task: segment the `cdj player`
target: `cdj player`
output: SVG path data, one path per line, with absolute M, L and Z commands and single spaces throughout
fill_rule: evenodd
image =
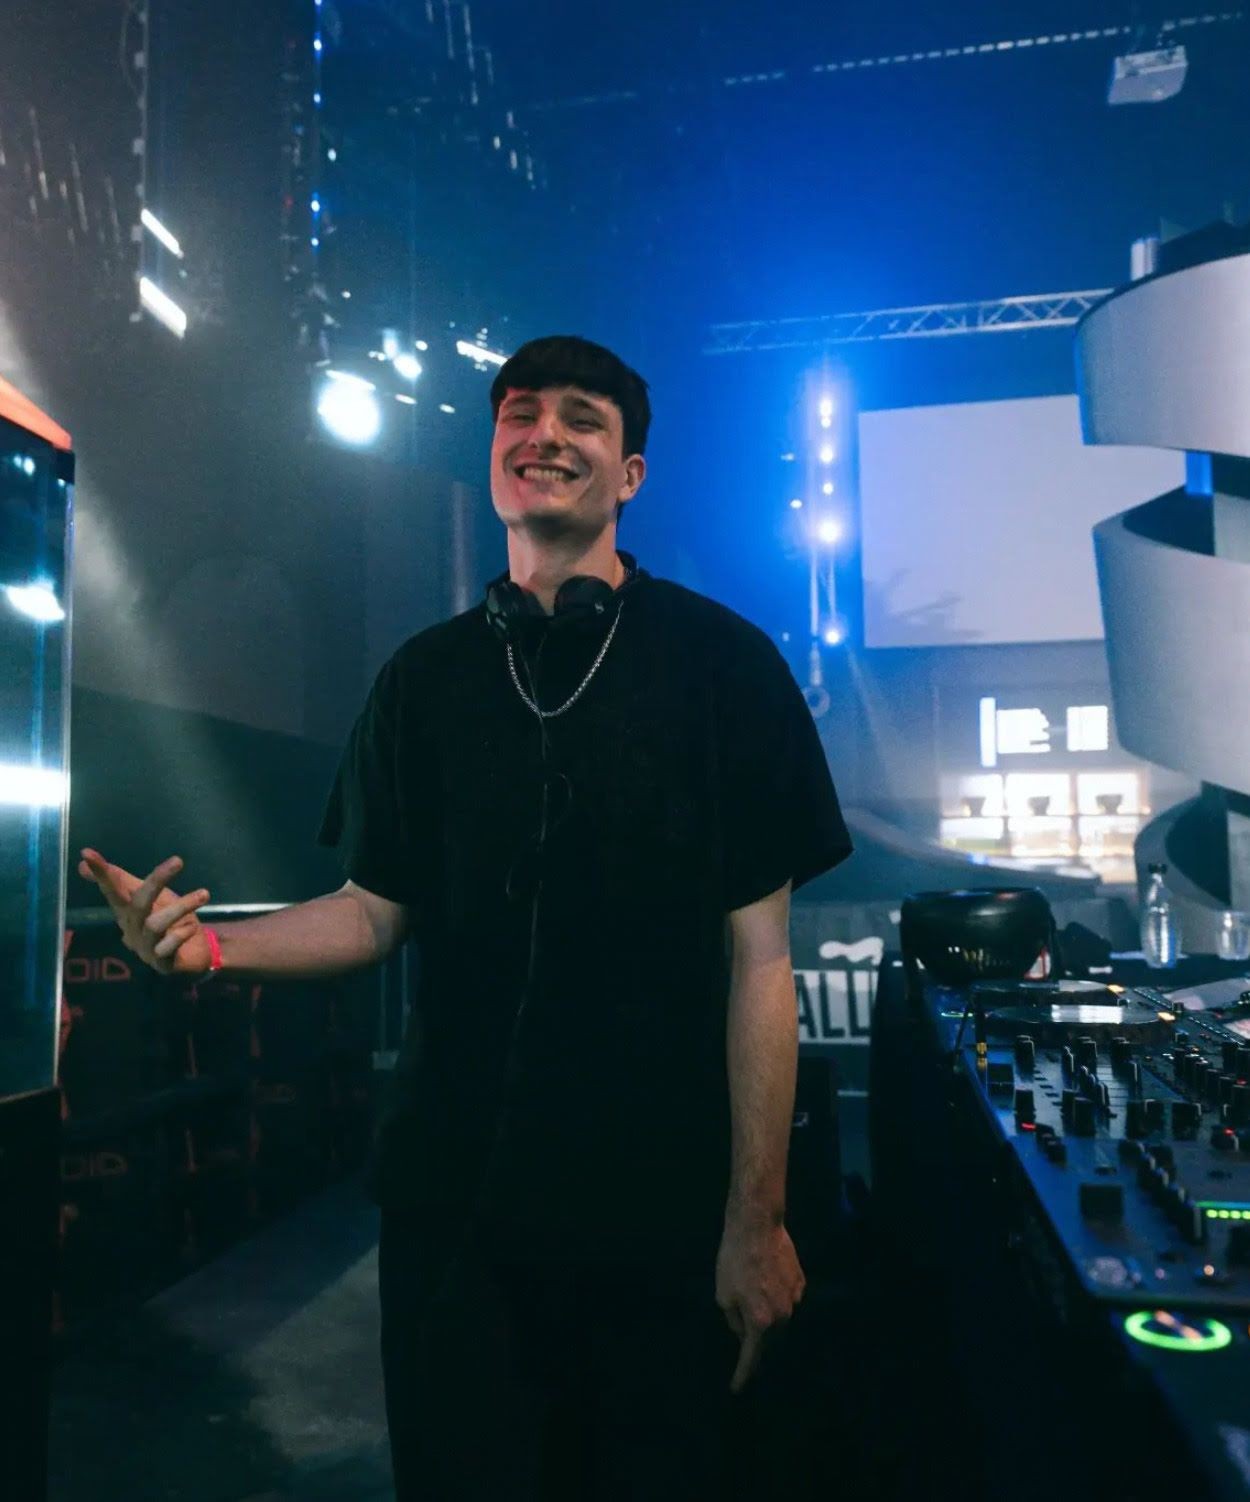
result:
M 936 1312 L 934 1335 L 917 1367 L 922 1383 L 956 1385 L 960 1423 L 978 1434 L 979 1477 L 968 1476 L 967 1497 L 1111 1497 L 1120 1502 L 1158 1497 L 1250 1498 L 1250 977 L 1179 993 L 1083 981 L 978 981 L 957 989 L 906 979 L 902 960 L 885 961 L 872 1034 L 870 1120 L 875 1205 L 899 1277 Z

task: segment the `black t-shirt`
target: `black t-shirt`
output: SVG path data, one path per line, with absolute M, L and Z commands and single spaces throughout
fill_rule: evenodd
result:
M 409 639 L 382 669 L 347 744 L 318 839 L 339 848 L 350 880 L 410 909 L 420 958 L 418 992 L 387 1107 L 380 1116 L 371 1179 L 378 1202 L 462 1222 L 472 1206 L 485 1235 L 517 1255 L 699 1256 L 715 1254 L 727 1190 L 731 1133 L 724 1037 L 729 978 L 726 915 L 792 882 L 795 887 L 845 858 L 852 850 L 814 722 L 783 658 L 764 633 L 728 609 L 678 585 L 642 575 L 624 592 L 616 635 L 584 693 L 568 712 L 548 720 L 546 772 L 538 721 L 510 676 L 504 647 L 480 606 Z M 579 685 L 602 647 L 611 621 L 530 627 L 526 649 L 543 709 L 560 707 Z M 543 778 L 549 801 L 532 979 L 527 985 Z

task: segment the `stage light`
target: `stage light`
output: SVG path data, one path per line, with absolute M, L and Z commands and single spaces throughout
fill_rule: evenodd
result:
M 187 329 L 187 314 L 147 277 L 141 277 L 139 284 L 140 299 L 142 304 L 154 317 L 179 338 L 184 337 Z
M 502 366 L 507 362 L 508 357 L 464 340 L 457 340 L 456 345 L 457 353 L 473 360 L 480 365 L 488 364 Z
M 311 201 L 311 209 L 314 214 L 320 214 L 322 207 L 319 197 L 314 196 Z
M 409 381 L 415 382 L 421 374 L 423 367 L 414 354 L 403 352 L 395 355 L 392 360 L 393 367 L 400 376 Z
M 842 536 L 842 529 L 839 522 L 829 517 L 820 521 L 817 527 L 817 537 L 820 542 L 827 545 L 833 545 L 840 541 Z
M 384 329 L 381 342 L 382 347 L 381 354 L 377 357 L 393 361 L 400 353 L 400 344 L 397 331 L 393 329 Z
M 313 93 L 313 101 L 315 106 L 320 106 L 322 102 L 322 96 L 319 91 Z
M 64 806 L 68 799 L 69 779 L 66 773 L 52 769 L 26 764 L 0 763 L 0 805 L 33 808 L 55 808 Z
M 835 458 L 835 450 L 832 444 L 826 443 L 821 448 L 819 454 L 821 464 L 829 465 L 833 463 Z
M 427 342 L 423 340 L 415 340 L 415 346 L 418 351 L 423 352 L 427 351 L 429 347 Z
M 802 509 L 804 503 L 802 499 L 796 497 L 791 500 L 789 504 L 791 509 Z
M 822 429 L 828 429 L 832 427 L 832 416 L 822 416 L 820 422 Z
M 825 481 L 822 486 L 822 493 L 826 496 L 832 496 L 835 490 L 834 481 Z
M 50 585 L 46 584 L 5 585 L 5 594 L 11 606 L 21 614 L 34 621 L 45 624 L 59 622 L 65 620 L 65 612 Z
M 831 421 L 834 413 L 834 405 L 832 397 L 826 396 L 820 400 L 818 412 L 822 422 Z
M 146 206 L 141 212 L 141 222 L 154 236 L 161 244 L 179 259 L 183 258 L 183 252 L 177 239 Z
M 842 630 L 836 626 L 831 626 L 823 633 L 823 639 L 826 645 L 833 646 L 840 645 L 844 638 Z
M 366 446 L 377 437 L 381 427 L 381 411 L 372 385 L 358 377 L 349 376 L 345 373 L 326 371 L 327 379 L 317 403 L 317 413 L 327 430 L 341 442 L 355 446 Z
M 314 236 L 311 239 L 310 243 L 313 248 L 319 248 L 320 242 L 319 238 Z
M 400 403 L 411 406 L 416 406 L 417 402 L 415 398 L 409 395 L 402 393 L 395 393 L 395 400 Z
M 337 152 L 336 148 L 332 147 L 327 150 L 327 158 L 329 162 L 333 163 L 337 161 Z
M 439 406 L 439 411 L 448 414 L 454 414 L 456 410 L 454 406 L 450 404 L 444 403 Z
M 318 53 L 321 53 L 323 49 L 323 41 L 320 35 L 314 37 L 313 45 L 314 51 Z

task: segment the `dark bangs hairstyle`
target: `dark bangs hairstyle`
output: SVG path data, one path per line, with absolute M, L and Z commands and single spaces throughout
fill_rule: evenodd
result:
M 522 345 L 498 371 L 490 391 L 493 418 L 497 421 L 501 404 L 510 389 L 538 391 L 571 385 L 614 402 L 623 417 L 623 457 L 644 453 L 651 420 L 647 382 L 609 349 L 581 337 L 565 335 L 539 338 Z

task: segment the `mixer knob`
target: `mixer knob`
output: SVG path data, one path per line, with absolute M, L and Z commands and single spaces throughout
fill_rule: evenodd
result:
M 1077 1099 L 1077 1091 L 1070 1088 L 1063 1088 L 1061 1095 L 1061 1118 L 1065 1124 L 1070 1125 L 1073 1115 L 1074 1106 Z
M 1205 1071 L 1203 1086 L 1208 1103 L 1214 1107 L 1218 1107 L 1220 1103 L 1220 1095 L 1223 1077 L 1213 1065 Z
M 1019 1087 L 1015 1089 L 1014 1105 L 1015 1117 L 1018 1124 L 1033 1124 L 1035 1120 L 1035 1098 L 1033 1088 Z
M 1150 1155 L 1161 1168 L 1166 1168 L 1169 1173 L 1176 1173 L 1176 1155 L 1170 1142 L 1157 1142 L 1150 1150 Z
M 1076 1064 L 1086 1067 L 1093 1073 L 1097 1072 L 1099 1062 L 1097 1044 L 1096 1040 L 1092 1037 L 1086 1036 L 1076 1040 L 1075 1051 Z
M 1095 1134 L 1097 1122 L 1097 1109 L 1094 1101 L 1085 1096 L 1078 1096 L 1074 1099 L 1071 1126 L 1072 1133 L 1081 1136 L 1091 1136 Z
M 1110 1064 L 1113 1072 L 1119 1074 L 1125 1071 L 1131 1059 L 1132 1042 L 1123 1036 L 1118 1036 L 1111 1039 L 1109 1046 Z
M 1234 1084 L 1231 1091 L 1231 1098 L 1229 1104 L 1229 1122 L 1236 1126 L 1250 1125 L 1250 1085 L 1242 1084 Z
M 1024 1077 L 1030 1077 L 1034 1074 L 1036 1066 L 1036 1053 L 1035 1042 L 1032 1036 L 1026 1033 L 1017 1037 L 1015 1041 L 1015 1058 L 1018 1071 Z
M 1062 1076 L 1066 1080 L 1072 1077 L 1075 1067 L 1075 1061 L 1072 1049 L 1065 1045 L 1061 1050 L 1060 1059 Z
M 1148 1131 L 1162 1131 L 1164 1127 L 1165 1115 L 1165 1102 L 1158 1098 L 1146 1098 L 1142 1103 Z
M 1244 1266 L 1250 1265 L 1250 1223 L 1243 1222 L 1230 1225 L 1228 1229 L 1228 1237 L 1226 1245 L 1226 1255 L 1229 1263 Z
M 1066 1165 L 1067 1158 L 1067 1149 L 1065 1141 L 1055 1134 L 1044 1139 L 1043 1146 L 1047 1159 L 1052 1163 L 1058 1166 Z
M 1218 1076 L 1218 1098 L 1220 1105 L 1226 1107 L 1231 1104 L 1233 1090 L 1236 1085 L 1238 1077 L 1233 1071 Z
M 1140 1138 L 1148 1134 L 1149 1128 L 1147 1124 L 1144 1108 L 1145 1103 L 1141 1100 L 1131 1099 L 1126 1102 L 1125 1131 L 1128 1138 Z
M 1239 1046 L 1237 1057 L 1234 1069 L 1239 1078 L 1245 1078 L 1250 1077 L 1250 1046 L 1244 1044 Z
M 1139 1091 L 1141 1087 L 1141 1064 L 1134 1060 L 1129 1060 L 1125 1069 L 1126 1082 L 1130 1091 Z
M 1099 1081 L 1097 1087 L 1097 1102 L 1100 1108 L 1105 1112 L 1109 1112 L 1110 1108 L 1110 1089 L 1106 1082 Z
M 1239 1044 L 1231 1040 L 1223 1042 L 1221 1048 L 1222 1068 L 1225 1073 L 1233 1073 L 1237 1070 L 1240 1048 Z
M 1010 1093 L 1014 1087 L 1015 1079 L 1013 1065 L 1007 1060 L 989 1060 L 987 1067 L 987 1088 L 991 1094 L 1001 1094 Z
M 1178 1027 L 1172 1035 L 1172 1042 L 1181 1044 L 1182 1049 L 1189 1041 L 1189 1035 L 1183 1027 Z
M 1191 1202 L 1187 1193 L 1182 1186 L 1174 1185 L 1169 1186 L 1167 1193 L 1163 1197 L 1162 1206 L 1169 1218 L 1179 1227 L 1183 1227 L 1189 1217 Z
M 1191 1244 L 1198 1245 L 1206 1239 L 1207 1231 L 1207 1219 L 1205 1211 L 1197 1204 L 1190 1202 L 1184 1214 L 1178 1221 L 1178 1229 L 1185 1240 Z
M 1239 1145 L 1236 1132 L 1230 1127 L 1225 1125 L 1218 1125 L 1211 1128 L 1210 1141 L 1213 1150 L 1225 1152 L 1237 1150 Z

